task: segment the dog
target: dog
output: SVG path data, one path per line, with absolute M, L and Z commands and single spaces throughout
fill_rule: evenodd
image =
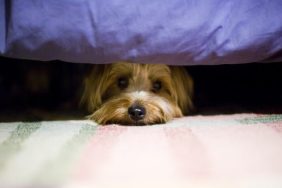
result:
M 193 95 L 193 82 L 191 77 L 183 67 L 170 66 L 162 64 L 138 64 L 131 62 L 120 61 L 112 64 L 98 65 L 94 65 L 84 82 L 84 90 L 81 102 L 86 104 L 88 111 L 92 114 L 87 117 L 102 125 L 111 124 L 134 125 L 145 125 L 166 123 L 174 118 L 177 118 L 187 114 L 193 107 L 192 99 Z

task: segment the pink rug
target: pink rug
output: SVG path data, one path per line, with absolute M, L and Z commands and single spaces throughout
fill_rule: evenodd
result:
M 64 187 L 68 188 L 77 187 L 112 188 L 167 187 L 177 188 L 188 187 L 227 187 L 282 188 L 282 115 L 234 114 L 236 115 L 208 116 L 196 116 L 180 118 L 163 125 L 145 126 L 120 126 L 116 125 L 104 126 L 98 126 L 94 123 L 89 121 L 65 121 L 26 123 L 0 123 L 0 187 Z

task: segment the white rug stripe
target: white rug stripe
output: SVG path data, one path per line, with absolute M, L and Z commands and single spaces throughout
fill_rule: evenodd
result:
M 78 133 L 81 127 L 81 124 L 74 123 L 66 121 L 64 122 L 42 122 L 42 126 L 28 138 L 22 145 L 24 149 L 22 150 L 8 162 L 3 173 L 0 177 L 0 181 L 2 185 L 11 185 L 15 184 L 20 185 L 31 183 L 31 178 L 35 176 L 34 172 L 37 172 L 47 162 L 57 156 L 57 155 L 61 148 L 65 143 L 68 140 L 74 135 Z
M 60 184 L 70 177 L 72 170 L 75 166 L 76 162 L 80 157 L 88 142 L 93 136 L 95 133 L 97 128 L 96 124 L 92 123 L 82 122 L 73 122 L 81 125 L 81 129 L 70 139 L 66 142 L 56 157 L 52 160 L 48 160 L 42 168 L 36 174 L 33 181 L 37 184 L 42 185 L 47 185 L 51 182 L 54 184 Z
M 16 123 L 12 122 L 14 123 L 0 123 L 0 144 L 4 142 L 2 141 L 5 141 L 11 134 L 13 130 L 15 130 L 20 123 L 21 122 L 14 122 Z

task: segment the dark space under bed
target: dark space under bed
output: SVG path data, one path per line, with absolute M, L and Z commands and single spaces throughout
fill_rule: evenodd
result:
M 81 119 L 87 114 L 79 105 L 79 97 L 81 93 L 81 87 L 83 76 L 87 71 L 91 65 L 87 64 L 68 63 L 60 61 L 42 62 L 26 60 L 22 60 L 0 57 L 0 121 L 36 121 L 40 120 Z M 205 115 L 210 114 L 253 113 L 282 113 L 282 63 L 250 63 L 248 64 L 201 66 L 187 66 L 187 69 L 194 79 L 195 87 L 195 97 L 194 95 L 195 110 L 192 114 L 201 114 Z

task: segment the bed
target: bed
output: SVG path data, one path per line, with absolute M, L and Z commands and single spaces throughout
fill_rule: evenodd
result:
M 163 63 L 175 65 L 206 65 L 281 61 L 282 37 L 282 2 L 278 0 L 269 1 L 265 0 L 232 1 L 210 0 L 206 1 L 202 0 L 186 0 L 162 1 L 136 0 L 132 1 L 116 0 L 103 1 L 95 0 L 86 0 L 82 2 L 78 0 L 23 1 L 19 0 L 1 0 L 0 5 L 0 54 L 4 56 L 19 58 L 48 61 L 57 59 L 69 62 L 84 63 L 109 63 L 119 60 L 129 60 L 142 63 Z

